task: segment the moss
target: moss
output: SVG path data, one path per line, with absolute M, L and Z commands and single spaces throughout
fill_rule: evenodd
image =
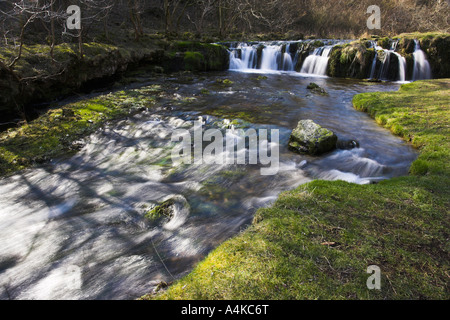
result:
M 315 83 L 310 83 L 307 87 L 307 89 L 311 90 L 313 89 L 317 89 L 321 87 L 319 86 Z
M 229 86 L 233 84 L 234 84 L 234 82 L 228 79 L 216 79 L 216 83 L 222 85 Z
M 377 40 L 378 45 L 383 48 L 386 49 L 390 49 L 391 45 L 390 47 L 390 39 L 387 37 L 383 38 L 381 38 Z
M 328 75 L 332 77 L 351 78 L 364 79 L 369 76 L 372 63 L 375 56 L 375 51 L 372 49 L 367 49 L 364 42 L 356 41 L 343 46 L 336 46 L 331 53 L 329 61 Z
M 311 46 L 316 47 L 323 47 L 324 45 L 324 43 L 322 41 L 318 40 L 314 41 L 311 43 Z
M 176 53 L 179 52 L 184 53 L 185 70 L 194 71 L 222 71 L 227 69 L 229 64 L 229 55 L 227 50 L 224 46 L 217 44 L 196 42 L 192 41 L 177 41 L 172 43 L 167 54 L 176 57 Z M 203 55 L 202 59 L 199 55 Z M 185 61 L 187 57 L 188 61 Z
M 174 205 L 174 201 L 172 200 L 168 200 L 156 206 L 145 214 L 145 217 L 150 220 L 154 221 L 158 220 L 162 218 L 167 218 L 171 219 L 173 216 L 172 206 Z
M 186 52 L 184 58 L 185 70 L 190 71 L 203 71 L 206 69 L 205 64 L 205 57 L 199 52 Z

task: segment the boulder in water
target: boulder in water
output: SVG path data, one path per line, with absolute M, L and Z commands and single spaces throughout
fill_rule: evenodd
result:
M 333 132 L 315 123 L 311 120 L 301 120 L 298 124 L 297 128 L 294 129 L 291 135 L 289 145 L 290 150 L 301 154 L 318 155 L 334 150 L 336 146 L 338 138 Z
M 307 89 L 312 91 L 313 93 L 323 95 L 328 95 L 328 94 L 325 90 L 315 83 L 310 83 L 307 87 Z

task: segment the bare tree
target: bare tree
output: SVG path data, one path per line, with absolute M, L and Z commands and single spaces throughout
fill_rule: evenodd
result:
M 196 9 L 194 13 L 195 15 L 193 19 L 190 14 L 187 14 L 187 17 L 191 23 L 193 23 L 196 29 L 197 33 L 202 34 L 203 32 L 204 24 L 206 19 L 209 15 L 213 13 L 215 8 L 218 3 L 218 0 L 196 0 L 194 3 Z

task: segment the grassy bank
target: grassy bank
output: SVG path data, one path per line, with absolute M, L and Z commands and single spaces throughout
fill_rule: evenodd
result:
M 356 185 L 343 182 L 314 181 L 295 190 L 283 193 L 272 207 L 259 210 L 255 216 L 253 224 L 245 231 L 217 248 L 187 276 L 156 297 L 149 295 L 143 299 L 402 299 L 449 299 L 449 207 L 450 193 L 449 154 L 450 80 L 431 80 L 403 85 L 399 92 L 360 94 L 353 99 L 355 108 L 369 113 L 380 124 L 409 141 L 420 150 L 420 156 L 412 167 L 410 176 L 394 179 L 373 185 Z M 366 282 L 369 276 L 366 272 L 369 265 L 378 265 L 382 272 L 382 290 L 372 291 L 367 289 Z

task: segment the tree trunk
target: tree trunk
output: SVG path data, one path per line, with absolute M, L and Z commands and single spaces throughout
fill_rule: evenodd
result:
M 78 43 L 80 59 L 84 59 L 83 41 L 82 34 L 82 26 L 79 30 L 78 35 Z

